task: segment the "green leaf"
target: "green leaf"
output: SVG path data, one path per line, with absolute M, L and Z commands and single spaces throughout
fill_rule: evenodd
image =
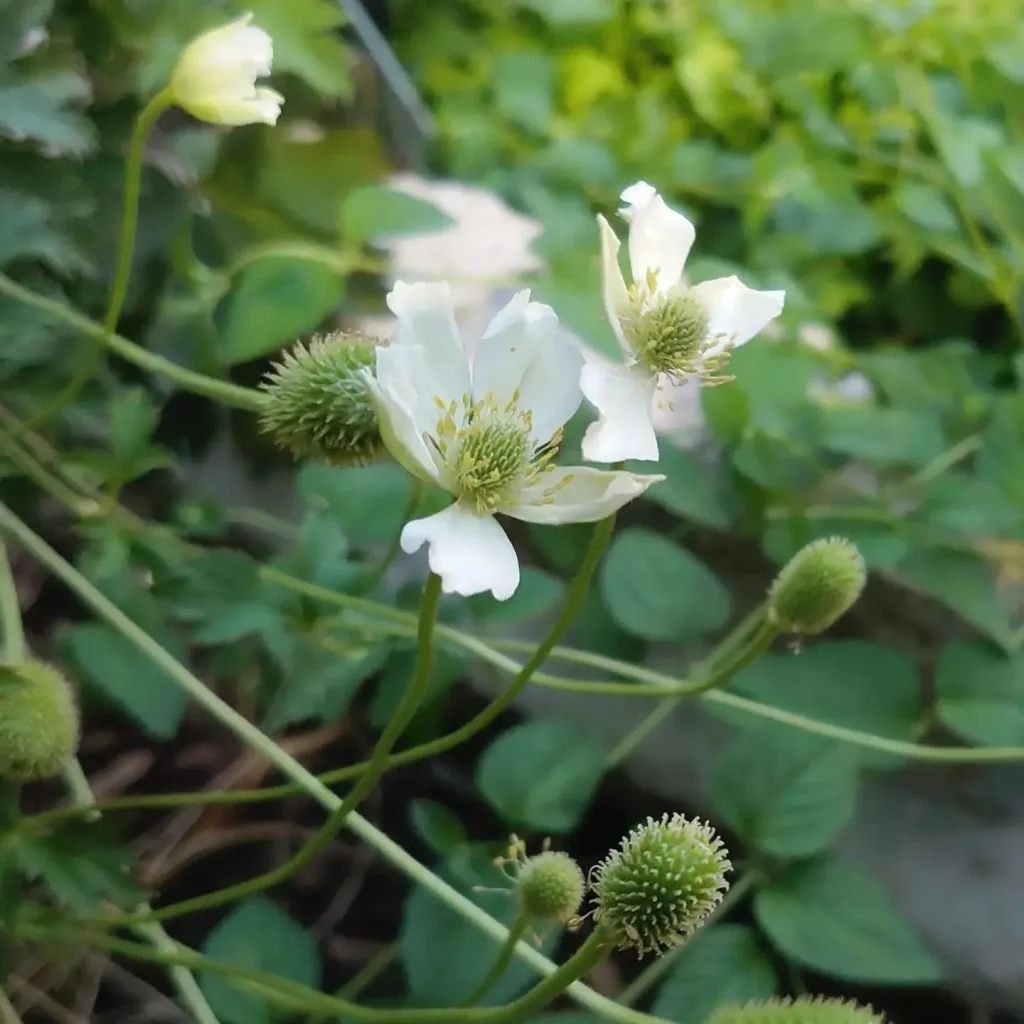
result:
M 398 190 L 376 185 L 368 185 L 355 189 L 346 196 L 341 209 L 341 227 L 343 236 L 353 241 L 365 241 L 391 236 L 406 236 L 440 231 L 451 226 L 456 222 L 432 203 Z
M 431 800 L 419 799 L 412 802 L 409 806 L 410 823 L 417 834 L 436 854 L 442 857 L 448 857 L 467 844 L 468 838 L 462 823 L 452 810 Z
M 321 962 L 316 940 L 286 912 L 265 897 L 255 897 L 235 906 L 208 935 L 201 949 L 206 956 L 240 968 L 262 971 L 318 990 L 321 982 Z M 233 985 L 227 977 L 208 973 L 201 976 L 201 986 L 215 1014 L 225 1024 L 268 1024 L 280 1015 L 261 997 Z
M 547 612 L 560 602 L 565 593 L 565 584 L 557 577 L 543 570 L 528 566 L 522 568 L 520 584 L 513 596 L 505 601 L 497 602 L 487 594 L 469 598 L 467 603 L 474 616 L 486 623 L 507 624 L 525 621 Z
M 742 1004 L 752 1000 L 769 998 L 777 993 L 778 987 L 774 970 L 753 930 L 738 924 L 715 925 L 702 933 L 691 949 L 685 947 L 659 991 L 651 1012 L 654 1016 L 680 1024 L 702 1024 L 717 1007 L 727 1004 Z
M 783 728 L 771 722 L 738 734 L 719 761 L 712 784 L 712 800 L 718 813 L 738 835 L 761 851 L 779 857 L 802 857 L 819 852 L 829 845 L 854 814 L 858 778 L 852 752 L 831 739 Z
M 649 501 L 683 518 L 719 530 L 727 530 L 734 520 L 733 510 L 724 499 L 722 481 L 710 466 L 693 453 L 670 445 L 662 440 L 657 472 L 666 476 L 666 480 L 651 487 L 644 495 Z M 649 472 L 650 463 L 633 462 L 627 467 L 634 472 Z
M 399 942 L 410 995 L 417 1005 L 448 1007 L 459 1005 L 487 973 L 499 952 L 499 942 L 482 935 L 479 928 L 422 887 L 416 887 L 406 904 Z M 510 925 L 516 913 L 516 903 L 510 890 L 480 894 L 474 893 L 474 887 L 505 888 L 509 882 L 493 864 L 493 850 L 478 847 L 463 847 L 436 870 L 437 875 L 503 923 Z M 536 975 L 531 968 L 514 958 L 508 970 L 483 1001 L 481 1005 L 492 1006 L 508 1002 L 528 985 L 535 983 Z M 550 935 L 542 946 L 550 952 L 558 935 Z
M 410 476 L 397 465 L 386 463 L 363 468 L 340 469 L 314 464 L 304 466 L 299 475 L 299 489 L 304 500 L 313 508 L 329 512 L 338 519 L 350 540 L 356 545 L 388 543 L 401 528 L 412 487 Z
M 156 739 L 167 740 L 176 736 L 188 701 L 185 692 L 163 669 L 148 658 L 132 643 L 108 625 L 98 623 L 71 626 L 62 637 L 67 653 L 88 685 L 118 706 L 136 722 L 146 733 Z M 177 636 L 169 634 L 156 638 L 179 662 L 184 660 L 185 652 Z
M 938 415 L 893 408 L 834 406 L 821 409 L 822 423 L 821 447 L 837 453 L 870 460 L 880 464 L 899 464 L 922 465 L 940 456 L 946 446 Z
M 1012 643 L 1012 631 L 992 567 L 979 556 L 953 551 L 929 549 L 912 553 L 910 557 L 900 563 L 899 572 L 911 587 L 940 601 L 1005 649 L 1009 650 Z
M 553 720 L 537 720 L 511 728 L 498 737 L 483 754 L 477 768 L 477 784 L 484 797 L 510 825 L 524 827 L 536 832 L 560 834 L 571 831 L 583 816 L 600 781 L 603 771 L 604 748 L 600 738 L 577 724 Z
M 698 635 L 722 627 L 731 616 L 732 604 L 728 590 L 706 566 L 687 551 L 647 528 L 631 527 L 616 535 L 601 571 L 600 584 L 605 603 L 618 624 L 628 632 L 648 640 L 666 640 Z
M 815 540 L 837 536 L 845 537 L 856 545 L 869 569 L 887 568 L 898 564 L 910 549 L 910 542 L 905 533 L 903 520 L 893 517 L 891 522 L 875 521 L 851 512 L 847 517 L 840 508 L 833 514 L 808 518 L 795 511 L 790 514 L 784 508 L 778 508 L 779 518 L 773 515 L 766 526 L 761 542 L 765 552 L 777 565 L 782 566 L 805 546 Z M 872 506 L 869 510 L 884 518 L 891 515 L 885 508 Z
M 230 291 L 217 309 L 217 317 L 220 327 L 216 354 L 220 364 L 230 366 L 262 357 L 295 340 L 298 336 L 319 326 L 340 304 L 344 288 L 335 270 L 311 259 L 275 256 L 261 259 L 241 270 Z
M 819 641 L 798 654 L 768 654 L 738 674 L 729 686 L 736 691 L 764 703 L 817 720 L 882 737 L 907 741 L 916 739 L 923 727 L 917 672 L 913 661 L 902 652 L 865 641 Z M 856 756 L 864 765 L 889 766 L 899 761 L 894 755 L 856 748 Z M 752 726 L 759 721 L 755 717 L 729 712 L 728 720 Z
M 275 561 L 284 571 L 305 581 L 332 590 L 347 590 L 351 584 L 365 575 L 366 567 L 349 559 L 349 541 L 342 525 L 329 510 L 313 510 L 304 519 L 294 549 Z
M 941 721 L 960 736 L 979 744 L 998 746 L 1024 746 L 1024 655 L 1006 656 L 983 644 L 955 642 L 942 648 L 936 669 L 937 712 Z
M 59 153 L 81 156 L 95 145 L 95 130 L 91 122 L 74 108 L 88 100 L 91 90 L 88 80 L 74 70 L 41 70 L 24 73 L 11 66 L 0 69 L 0 134 L 17 141 L 29 139 Z
M 891 898 L 865 873 L 853 865 L 829 856 L 790 867 L 754 895 L 755 918 L 776 947 L 786 956 L 811 969 L 848 980 L 893 984 L 928 984 L 941 978 L 940 968 L 894 908 Z
M 554 79 L 551 59 L 543 53 L 511 50 L 505 50 L 498 53 L 493 65 L 492 80 L 498 112 L 514 124 L 528 131 L 540 134 L 546 133 L 551 122 Z
M 913 223 L 928 231 L 952 233 L 958 233 L 960 229 L 959 221 L 953 209 L 942 193 L 930 185 L 924 183 L 911 181 L 900 184 L 891 194 L 891 198 L 898 210 Z
M 399 701 L 409 685 L 414 673 L 417 656 L 415 648 L 410 646 L 392 653 L 375 687 L 370 713 L 371 724 L 381 729 L 390 719 L 397 707 Z M 451 652 L 439 651 L 435 658 L 427 691 L 420 709 L 428 707 L 463 677 L 464 669 L 462 660 Z

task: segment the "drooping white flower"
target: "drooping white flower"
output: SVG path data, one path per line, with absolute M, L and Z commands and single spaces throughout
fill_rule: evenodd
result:
M 579 407 L 581 355 L 559 335 L 555 313 L 547 306 L 529 301 L 529 291 L 520 291 L 489 323 L 470 360 L 455 322 L 451 295 L 447 284 L 397 283 L 386 300 L 398 323 L 390 344 L 377 350 L 376 373 L 372 386 L 380 416 L 382 436 L 395 458 L 413 474 L 439 485 L 457 500 L 440 513 L 406 524 L 400 537 L 403 550 L 411 554 L 427 543 L 431 570 L 441 576 L 444 592 L 467 596 L 488 591 L 501 601 L 511 597 L 521 576 L 515 549 L 494 516 L 498 513 L 529 522 L 547 524 L 596 521 L 607 516 L 665 477 L 551 464 L 560 444 L 562 427 Z
M 582 392 L 598 411 L 599 419 L 589 427 L 583 442 L 583 456 L 591 461 L 612 462 L 630 458 L 657 460 L 658 444 L 652 421 L 652 401 L 659 378 L 669 378 L 674 385 L 697 380 L 720 384 L 732 349 L 748 342 L 783 310 L 783 291 L 759 291 L 748 288 L 735 275 L 688 286 L 683 281 L 683 267 L 695 238 L 695 229 L 686 217 L 670 208 L 652 186 L 640 181 L 621 192 L 626 206 L 620 213 L 629 224 L 628 247 L 633 283 L 627 288 L 618 265 L 619 240 L 608 222 L 599 215 L 604 306 L 626 358 L 624 366 L 601 359 L 588 360 L 581 377 Z
M 253 15 L 248 14 L 230 23 L 202 34 L 188 44 L 178 59 L 169 87 L 176 103 L 197 118 L 211 123 L 235 126 L 258 122 L 276 124 L 284 98 L 274 90 L 256 85 L 257 78 L 270 74 L 273 54 L 272 39 L 266 32 L 251 24 Z

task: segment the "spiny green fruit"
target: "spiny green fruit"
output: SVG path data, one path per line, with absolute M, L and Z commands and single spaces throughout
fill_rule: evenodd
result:
M 31 660 L 22 664 L 0 666 L 0 776 L 19 781 L 29 781 L 51 777 L 59 772 L 63 762 L 76 753 L 79 737 L 79 722 L 78 711 L 70 688 L 60 672 L 48 664 Z
M 771 622 L 785 632 L 808 635 L 821 633 L 833 624 L 858 600 L 865 586 L 867 574 L 863 558 L 855 545 L 845 538 L 833 537 L 812 542 L 798 552 L 782 570 L 770 588 L 768 596 L 768 614 Z
M 337 466 L 362 466 L 384 457 L 387 452 L 381 437 L 378 415 L 366 378 L 374 370 L 377 347 L 385 343 L 381 340 L 342 332 L 315 336 L 308 347 L 299 341 L 291 351 L 285 351 L 260 385 L 266 396 L 260 415 L 260 429 L 297 457 L 315 459 Z
M 778 999 L 748 1003 L 741 1006 L 728 1006 L 720 1008 L 707 1020 L 706 1024 L 885 1024 L 884 1018 L 870 1007 L 864 1007 L 848 1001 L 802 996 L 794 1000 Z
M 594 919 L 612 944 L 619 948 L 658 953 L 678 944 L 705 921 L 729 887 L 724 875 L 732 868 L 724 844 L 709 824 L 676 813 L 652 819 L 632 830 L 592 873 L 591 883 L 597 906 Z
M 546 850 L 537 855 L 528 858 L 519 865 L 516 882 L 520 906 L 530 920 L 539 924 L 566 924 L 576 917 L 584 896 L 585 884 L 583 873 L 578 865 L 567 853 L 556 851 Z

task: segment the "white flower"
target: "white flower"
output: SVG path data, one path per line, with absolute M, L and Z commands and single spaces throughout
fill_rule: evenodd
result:
M 171 78 L 170 89 L 176 103 L 200 120 L 223 125 L 240 125 L 258 122 L 276 124 L 284 98 L 272 89 L 256 86 L 256 78 L 270 74 L 273 53 L 272 38 L 264 31 L 250 24 L 253 16 L 248 14 L 230 23 L 205 33 L 190 42 L 179 58 Z
M 377 350 L 376 376 L 372 384 L 380 415 L 382 436 L 395 458 L 412 473 L 454 494 L 456 501 L 440 513 L 405 525 L 400 546 L 409 554 L 428 544 L 430 569 L 442 577 L 443 592 L 467 596 L 488 591 L 501 601 L 510 597 L 518 587 L 520 573 L 515 549 L 494 516 L 496 512 L 529 522 L 547 524 L 596 521 L 607 516 L 665 477 L 552 465 L 564 425 L 581 403 L 579 378 L 582 356 L 557 332 L 557 319 L 550 307 L 529 301 L 529 291 L 520 291 L 493 319 L 476 346 L 471 363 L 455 322 L 448 284 L 396 284 L 386 300 L 398 323 L 390 344 Z
M 708 281 L 689 287 L 683 281 L 683 268 L 696 234 L 688 218 L 668 207 L 655 189 L 643 181 L 624 189 L 620 197 L 628 205 L 620 213 L 629 222 L 628 245 L 633 282 L 627 289 L 618 265 L 619 240 L 606 220 L 599 216 L 604 305 L 627 360 L 624 365 L 589 359 L 581 375 L 582 392 L 598 411 L 599 420 L 590 426 L 583 441 L 583 456 L 591 461 L 612 462 L 628 458 L 657 460 L 658 444 L 652 421 L 652 401 L 659 378 L 668 378 L 674 386 L 695 379 L 718 384 L 730 379 L 721 375 L 733 349 L 748 342 L 782 311 L 785 292 L 750 290 L 735 276 Z

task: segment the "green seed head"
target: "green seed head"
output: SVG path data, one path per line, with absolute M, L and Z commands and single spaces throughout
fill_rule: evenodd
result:
M 339 466 L 361 466 L 384 457 L 387 453 L 381 437 L 377 411 L 364 372 L 375 367 L 375 350 L 383 341 L 358 335 L 335 332 L 324 336 L 316 336 L 307 347 L 301 342 L 282 354 L 281 362 L 274 365 L 260 386 L 267 397 L 260 415 L 260 428 L 297 457 L 315 459 Z
M 597 906 L 594 918 L 611 943 L 622 949 L 634 948 L 639 952 L 660 952 L 678 944 L 705 921 L 729 887 L 724 875 L 732 868 L 723 844 L 708 824 L 675 813 L 636 827 L 593 872 L 591 883 Z
M 521 414 L 510 413 L 483 417 L 464 426 L 460 432 L 450 465 L 456 491 L 462 497 L 473 503 L 481 513 L 493 512 L 512 492 L 523 477 L 530 463 L 533 452 L 528 428 Z
M 518 898 L 522 909 L 531 920 L 539 924 L 567 924 L 577 915 L 584 895 L 585 882 L 581 869 L 567 853 L 547 850 L 524 861 L 518 869 L 517 884 Z
M 626 337 L 635 356 L 652 371 L 678 375 L 693 372 L 707 340 L 709 324 L 707 310 L 694 296 L 684 292 L 680 294 L 671 294 L 657 301 L 655 305 L 624 323 Z
M 857 601 L 865 586 L 867 573 L 864 561 L 855 545 L 846 539 L 836 537 L 812 542 L 796 554 L 777 576 L 768 593 L 769 619 L 783 631 L 799 634 L 810 635 L 821 633 L 833 624 Z
M 20 781 L 29 781 L 51 777 L 59 772 L 63 761 L 75 754 L 79 739 L 79 716 L 71 690 L 62 675 L 53 667 L 41 662 L 26 662 L 21 664 L 0 666 L 0 776 Z
M 778 999 L 749 1003 L 742 1006 L 727 1006 L 719 1009 L 708 1019 L 707 1024 L 885 1024 L 884 1018 L 870 1007 L 863 1007 L 848 1001 L 803 996 L 794 1000 Z

